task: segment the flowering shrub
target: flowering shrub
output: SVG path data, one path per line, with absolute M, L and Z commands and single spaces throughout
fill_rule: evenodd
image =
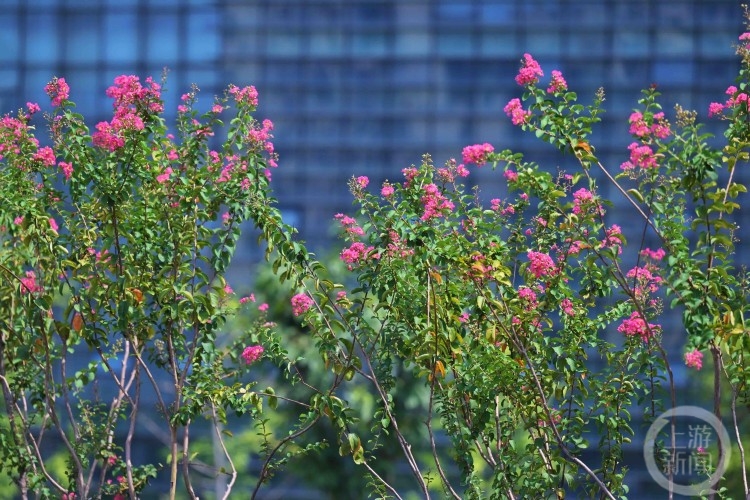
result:
M 747 79 L 750 63 L 747 32 L 740 37 L 741 74 L 726 103 L 712 103 L 708 114 L 726 122 L 726 145 L 715 150 L 700 131 L 695 114 L 678 108 L 673 123 L 662 113 L 655 88 L 647 90 L 628 122 L 633 141 L 616 173 L 600 162 L 589 139 L 602 111 L 603 91 L 587 106 L 581 105 L 558 69 L 544 85 L 541 65 L 525 53 L 516 80 L 522 94 L 503 109 L 512 123 L 569 154 L 574 166 L 554 173 L 488 143 L 464 147 L 461 164 L 453 160 L 438 168 L 427 154 L 419 165 L 402 169 L 403 179 L 372 188 L 364 175 L 349 182 L 358 212 L 335 215 L 344 244 L 339 257 L 357 285 L 333 282 L 282 221 L 270 195 L 271 169 L 278 165 L 270 121 L 252 118 L 259 99 L 255 88 L 230 86 L 205 115 L 195 112 L 196 90 L 182 95 L 174 138 L 164 125 L 160 83 L 121 75 L 106 92 L 113 101 L 113 116 L 90 132 L 70 100 L 72 90 L 61 77 L 49 83 L 51 146 L 41 146 L 30 121 L 42 107 L 34 103 L 0 122 L 0 190 L 5 201 L 0 217 L 0 377 L 7 425 L 0 426 L 0 463 L 23 492 L 51 498 L 137 497 L 162 466 L 136 462 L 133 446 L 144 385 L 154 394 L 167 445 L 171 499 L 177 495 L 179 475 L 189 497 L 197 498 L 190 429 L 203 418 L 216 430 L 219 458 L 200 456 L 228 474 L 225 499 L 239 476 L 222 430 L 232 412 L 257 426 L 260 463 L 252 496 L 295 456 L 319 451 L 326 443 L 305 443 L 301 437 L 324 421 L 333 431 L 338 451 L 363 469 L 374 495 L 401 498 L 375 458 L 387 435 L 394 437 L 422 497 L 437 489 L 445 497 L 561 498 L 566 494 L 618 499 L 628 492 L 623 450 L 635 433 L 630 412 L 638 409 L 649 422 L 675 401 L 675 384 L 659 318 L 667 303 L 682 310 L 687 367 L 702 368 L 704 351 L 710 352 L 717 378 L 725 373 L 735 423 L 738 405 L 750 404 L 748 381 L 747 277 L 733 266 L 736 225 L 729 219 L 746 187 L 736 182 L 735 170 L 749 159 Z M 284 302 L 311 340 L 305 358 L 316 358 L 330 374 L 314 385 L 268 319 L 269 303 L 258 305 L 257 321 L 242 333 L 221 330 L 240 305 L 256 302 L 254 294 L 237 299 L 225 276 L 244 220 L 259 228 L 275 272 L 295 290 Z M 420 381 L 425 393 L 421 434 L 410 433 L 399 384 L 406 372 Z M 462 181 L 483 164 L 499 170 L 506 187 L 501 197 L 486 199 Z M 262 361 L 279 365 L 290 383 L 258 391 L 255 366 Z M 47 431 L 59 438 L 67 464 L 63 475 L 46 468 L 51 457 L 41 443 Z M 365 385 L 377 402 L 363 422 L 354 417 L 355 381 Z M 627 240 L 619 224 L 637 222 L 661 245 L 654 250 Z M 631 213 L 612 213 L 598 187 L 603 178 L 630 203 Z M 269 429 L 269 414 L 283 403 L 299 414 L 283 434 Z M 210 141 L 228 110 L 234 109 L 222 146 L 214 150 Z M 91 383 L 111 382 L 114 398 L 103 402 Z M 288 397 L 293 385 L 309 390 L 305 398 Z M 426 442 L 430 457 L 416 453 L 415 439 Z M 439 434 L 450 442 L 450 454 L 441 450 Z
M 648 89 L 628 121 L 634 139 L 618 172 L 601 165 L 588 138 L 600 115 L 604 94 L 599 92 L 590 106 L 579 105 L 560 71 L 554 70 L 547 88 L 539 86 L 545 71 L 526 53 L 515 81 L 524 89 L 522 98 L 513 98 L 504 109 L 511 122 L 576 158 L 579 168 L 552 174 L 508 150 L 498 151 L 489 143 L 464 147 L 461 166 L 452 160 L 437 168 L 427 155 L 419 167 L 404 168 L 402 183 L 387 182 L 374 194 L 355 182 L 350 184 L 359 209 L 357 216 L 339 214 L 346 245 L 340 255 L 359 283 L 345 302 L 330 299 L 338 286 L 307 288 L 315 302 L 303 318 L 335 373 L 361 373 L 380 395 L 380 431 L 396 433 L 423 496 L 429 496 L 428 476 L 438 475 L 445 496 L 477 499 L 488 489 L 505 498 L 563 497 L 565 490 L 579 496 L 621 497 L 628 491 L 622 450 L 634 434 L 630 413 L 636 407 L 649 422 L 675 400 L 675 385 L 659 319 L 666 302 L 683 310 L 687 367 L 701 369 L 704 351 L 710 351 L 717 375 L 729 372 L 733 417 L 737 423 L 736 403 L 748 402 L 745 355 L 750 347 L 744 318 L 747 279 L 732 268 L 736 226 L 729 219 L 745 186 L 736 182 L 735 169 L 748 159 L 747 99 L 742 97 L 750 60 L 747 44 L 738 49 L 743 61 L 739 87 L 730 87 L 726 105 L 712 105 L 708 113 L 727 119 L 727 147 L 712 149 L 696 122 L 696 115 L 678 108 L 674 122 L 667 121 L 654 88 Z M 423 378 L 430 401 L 423 418 L 433 451 L 432 463 L 420 462 L 396 423 L 394 366 L 410 369 Z M 508 188 L 506 197 L 484 200 L 461 184 L 471 164 L 501 169 Z M 360 449 L 376 446 L 377 436 L 365 444 L 341 421 L 342 453 L 349 453 L 371 473 L 380 494 L 398 494 L 376 474 Z M 438 427 L 450 437 L 461 478 L 460 488 L 448 475 L 434 437 Z M 599 195 L 597 172 L 630 202 L 632 213 L 607 213 L 608 202 Z M 629 246 L 617 221 L 639 222 L 663 247 L 644 248 L 645 240 Z M 593 440 L 598 440 L 598 455 L 590 464 L 581 459 Z M 373 311 L 371 320 L 362 321 L 362 311 Z
M 113 101 L 112 119 L 98 124 L 92 135 L 70 99 L 74 92 L 61 77 L 54 79 L 45 87 L 53 107 L 47 116 L 52 144 L 41 147 L 31 120 L 42 107 L 35 103 L 0 122 L 0 188 L 3 205 L 0 217 L 0 375 L 5 419 L 0 427 L 0 463 L 26 497 L 31 491 L 45 498 L 136 498 L 162 467 L 157 463 L 137 463 L 132 452 L 142 393 L 155 395 L 162 436 L 168 436 L 168 473 L 174 498 L 182 474 L 187 493 L 192 494 L 189 429 L 195 420 L 206 419 L 218 426 L 227 419 L 227 413 L 260 414 L 263 402 L 241 366 L 259 361 L 265 350 L 276 359 L 280 352 L 263 343 L 267 326 L 229 337 L 221 333 L 221 326 L 238 305 L 224 276 L 240 233 L 239 224 L 252 217 L 283 231 L 278 213 L 271 206 L 267 169 L 276 156 L 269 144 L 271 124 L 252 119 L 258 96 L 253 87 L 232 88 L 203 116 L 193 110 L 194 93 L 182 105 L 174 137 L 168 133 L 162 115 L 161 85 L 149 78 L 143 84 L 136 76 L 119 76 L 106 93 Z M 233 104 L 236 111 L 221 149 L 212 150 L 207 139 L 221 123 L 218 115 Z M 52 451 L 41 445 L 53 436 L 60 441 L 68 468 L 60 476 L 47 466 Z M 106 401 L 91 387 L 94 382 L 108 386 L 113 400 Z M 233 483 L 238 473 L 227 456 L 226 465 Z

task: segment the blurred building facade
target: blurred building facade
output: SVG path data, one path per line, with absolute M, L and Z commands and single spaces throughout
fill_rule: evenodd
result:
M 179 96 L 196 83 L 206 104 L 229 83 L 256 85 L 262 98 L 258 115 L 275 121 L 275 145 L 281 156 L 280 168 L 273 173 L 276 192 L 287 218 L 317 250 L 331 242 L 331 219 L 335 213 L 352 210 L 345 180 L 352 175 L 369 175 L 374 186 L 386 179 L 399 180 L 401 171 L 429 152 L 437 164 L 459 155 L 463 146 L 481 141 L 530 153 L 536 161 L 562 162 L 556 152 L 516 129 L 502 113 L 503 105 L 521 92 L 513 80 L 524 52 L 530 52 L 546 70 L 560 69 L 583 103 L 588 103 L 600 85 L 607 91 L 606 114 L 594 142 L 605 161 L 616 168 L 627 156 L 627 117 L 644 87 L 657 83 L 668 112 L 674 101 L 698 110 L 704 119 L 708 102 L 722 99 L 724 89 L 732 82 L 739 65 L 732 46 L 742 28 L 742 12 L 737 0 L 631 0 L 275 0 L 271 2 L 239 0 L 3 0 L 0 11 L 0 110 L 11 111 L 29 100 L 46 101 L 42 88 L 52 75 L 64 76 L 70 83 L 79 111 L 93 120 L 106 119 L 112 106 L 103 91 L 118 73 L 158 76 L 168 67 L 167 110 L 175 110 Z M 500 189 L 497 176 L 486 169 L 471 177 L 486 190 Z
M 558 68 L 585 105 L 600 86 L 606 90 L 605 115 L 592 142 L 606 165 L 615 171 L 628 156 L 627 118 L 644 88 L 657 83 L 668 118 L 675 102 L 698 111 L 699 119 L 706 120 L 709 101 L 724 101 L 724 89 L 733 82 L 739 65 L 733 46 L 743 29 L 742 9 L 736 0 L 274 0 L 4 0 L 0 5 L 0 110 L 8 113 L 29 101 L 48 102 L 42 88 L 53 75 L 67 78 L 79 111 L 95 123 L 111 115 L 111 102 L 103 93 L 118 73 L 158 77 L 166 66 L 169 70 L 165 105 L 174 117 L 180 95 L 196 83 L 206 105 L 230 83 L 256 86 L 261 94 L 258 118 L 272 118 L 280 167 L 272 173 L 276 195 L 286 218 L 319 253 L 336 252 L 331 227 L 335 213 L 353 211 L 346 180 L 353 175 L 368 175 L 374 187 L 386 179 L 399 180 L 403 168 L 420 163 L 423 153 L 430 153 L 437 165 L 458 156 L 465 145 L 484 142 L 525 152 L 536 161 L 554 168 L 567 162 L 555 150 L 511 125 L 501 109 L 522 91 L 513 80 L 525 51 L 532 54 L 548 73 Z M 469 179 L 490 197 L 501 193 L 505 183 L 487 167 L 473 171 Z M 237 256 L 248 263 L 259 257 L 254 238 L 249 237 Z M 603 183 L 602 193 L 621 203 L 615 191 Z
M 524 52 L 530 52 L 547 70 L 560 69 L 583 103 L 590 102 L 598 86 L 607 91 L 606 114 L 595 143 L 602 156 L 617 168 L 626 156 L 628 116 L 644 87 L 656 82 L 668 101 L 699 109 L 704 117 L 707 104 L 718 97 L 736 75 L 737 61 L 732 46 L 741 28 L 742 12 L 735 1 L 492 0 L 436 1 L 429 0 L 329 1 L 280 0 L 265 3 L 229 2 L 225 28 L 224 64 L 233 79 L 255 83 L 262 95 L 262 113 L 272 117 L 277 125 L 276 141 L 283 165 L 277 176 L 279 195 L 310 241 L 323 241 L 332 214 L 350 209 L 351 202 L 345 188 L 345 176 L 368 174 L 375 185 L 387 178 L 400 179 L 400 170 L 416 162 L 428 151 L 439 165 L 451 157 L 459 157 L 462 146 L 480 142 L 532 152 L 537 160 L 559 162 L 556 152 L 513 127 L 501 111 L 508 100 L 522 93 L 513 80 Z M 491 191 L 498 176 L 484 170 L 472 179 Z

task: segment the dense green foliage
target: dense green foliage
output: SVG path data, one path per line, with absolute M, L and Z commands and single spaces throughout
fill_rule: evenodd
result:
M 112 121 L 99 123 L 94 134 L 75 111 L 64 78 L 49 82 L 51 146 L 41 146 L 34 135 L 35 103 L 0 122 L 0 371 L 4 416 L 0 428 L 0 463 L 25 498 L 134 498 L 149 491 L 149 480 L 169 470 L 170 496 L 196 497 L 196 463 L 223 478 L 224 498 L 239 485 L 256 495 L 277 472 L 300 461 L 315 476 L 316 456 L 349 456 L 373 496 L 402 498 L 405 488 L 423 497 L 502 498 L 625 497 L 628 491 L 622 448 L 635 437 L 634 412 L 649 422 L 676 405 L 675 384 L 659 321 L 666 307 L 682 310 L 687 366 L 701 369 L 703 352 L 711 352 L 717 415 L 725 398 L 739 440 L 738 408 L 750 404 L 748 377 L 747 276 L 734 262 L 737 227 L 731 218 L 746 187 L 736 182 L 736 171 L 747 163 L 750 138 L 747 92 L 750 48 L 741 44 L 742 70 L 725 103 L 712 104 L 711 113 L 727 125 L 724 144 L 717 150 L 703 133 L 694 113 L 678 108 L 673 123 L 662 113 L 655 88 L 646 90 L 630 120 L 630 158 L 617 169 L 600 164 L 590 137 L 602 114 L 603 90 L 584 106 L 556 70 L 547 88 L 538 86 L 544 71 L 528 53 L 516 78 L 523 94 L 504 109 L 513 123 L 569 155 L 575 168 L 555 172 L 485 143 L 464 148 L 462 160 L 438 168 L 426 154 L 420 165 L 403 169 L 404 180 L 372 188 L 365 176 L 350 179 L 357 213 L 336 215 L 346 245 L 340 253 L 347 278 L 327 271 L 284 224 L 271 196 L 271 169 L 276 166 L 270 122 L 253 119 L 258 97 L 253 87 L 232 87 L 203 115 L 194 110 L 195 90 L 182 96 L 174 138 L 164 123 L 160 84 L 122 75 L 106 93 L 115 101 Z M 242 329 L 228 320 L 257 298 L 237 298 L 225 278 L 244 221 L 253 222 L 266 245 L 275 278 L 286 296 L 265 305 Z M 134 454 L 146 399 L 157 406 L 147 419 L 165 435 L 165 456 L 144 460 Z M 507 183 L 503 198 L 484 199 L 481 189 L 468 190 L 462 181 L 476 168 L 495 168 Z M 614 213 L 598 191 L 601 181 L 609 183 L 631 203 L 629 213 Z M 413 476 L 413 487 L 404 487 L 392 475 L 396 451 Z M 619 225 L 642 225 L 642 240 L 628 243 Z M 257 478 L 238 477 L 249 452 L 257 464 Z M 304 327 L 296 332 L 268 320 L 283 317 Z M 212 450 L 195 433 L 210 424 Z M 671 460 L 667 441 L 658 449 L 660 463 Z M 231 433 L 237 426 L 256 429 L 252 437 Z M 273 364 L 283 376 L 274 378 L 260 369 Z M 728 449 L 701 450 L 718 460 Z M 645 249 L 646 234 L 662 247 Z M 63 455 L 64 466 L 50 466 Z

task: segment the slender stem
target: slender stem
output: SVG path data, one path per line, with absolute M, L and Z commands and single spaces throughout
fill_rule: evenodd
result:
M 190 420 L 185 425 L 183 429 L 182 463 L 183 473 L 183 478 L 188 495 L 193 500 L 198 500 L 193 488 L 190 477 L 189 444 L 189 432 Z
M 712 341 L 710 345 L 710 352 L 711 352 L 714 364 L 714 398 L 713 402 L 714 408 L 714 414 L 719 423 L 721 420 L 721 374 L 723 363 L 721 352 L 718 346 Z M 725 451 L 721 440 L 717 440 L 718 452 L 718 462 L 720 463 L 724 455 Z M 709 499 L 715 498 L 714 488 L 716 485 L 712 484 Z M 734 397 L 732 403 L 734 406 Z M 743 476 L 744 474 L 744 466 L 743 468 Z
M 737 401 L 737 390 L 736 386 L 732 386 L 732 394 L 731 407 L 734 430 L 740 452 L 741 467 L 745 498 L 750 498 L 750 489 L 748 488 L 747 469 L 744 449 L 737 419 L 736 403 Z
M 176 496 L 176 492 L 178 469 L 178 461 L 177 457 L 178 453 L 178 445 L 177 428 L 175 424 L 170 424 L 170 442 L 171 446 L 170 453 L 171 458 L 170 477 L 170 489 L 169 496 L 170 500 L 174 500 Z
M 273 457 L 284 445 L 302 435 L 308 431 L 320 420 L 321 416 L 317 415 L 311 422 L 299 430 L 280 440 L 278 444 L 271 451 L 266 458 L 260 472 L 258 480 L 251 496 L 252 499 L 255 499 L 261 486 L 265 480 L 268 473 L 268 468 Z
M 224 456 L 227 460 L 231 468 L 231 480 L 226 486 L 225 492 L 222 497 L 222 500 L 226 500 L 228 499 L 238 474 L 230 454 L 227 449 L 221 433 L 221 424 L 218 420 L 215 404 L 211 403 L 212 417 L 214 425 L 215 434 Z M 219 492 L 217 489 L 216 493 L 218 497 Z
M 436 444 L 431 422 L 432 420 L 432 415 L 434 400 L 434 386 L 436 377 L 434 374 L 433 376 L 430 389 L 430 395 L 428 409 L 428 415 L 426 425 L 428 431 L 433 457 L 435 461 L 438 472 L 445 486 L 448 490 L 453 498 L 457 500 L 461 500 L 461 498 L 452 487 L 445 474 L 441 466 L 437 451 Z

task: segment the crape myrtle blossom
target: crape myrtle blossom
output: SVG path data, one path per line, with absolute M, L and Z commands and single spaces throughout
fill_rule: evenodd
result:
M 278 167 L 278 156 L 275 151 L 275 146 L 270 140 L 274 136 L 270 133 L 274 126 L 273 122 L 268 119 L 264 119 L 261 124 L 255 123 L 248 133 L 248 138 L 250 142 L 254 144 L 260 149 L 266 152 L 269 156 L 268 165 L 274 168 Z
M 41 108 L 38 103 L 31 102 L 27 102 L 26 105 L 29 116 L 29 117 L 32 115 L 41 111 Z
M 559 92 L 563 92 L 568 89 L 566 80 L 564 78 L 561 72 L 557 70 L 552 70 L 552 77 L 549 85 L 546 91 L 551 94 Z
M 431 183 L 423 187 L 424 194 L 421 199 L 424 208 L 424 212 L 420 219 L 424 221 L 428 221 L 433 218 L 439 218 L 444 210 L 452 210 L 455 205 L 444 196 L 436 185 Z
M 534 251 L 530 251 L 526 254 L 529 260 L 529 271 L 538 279 L 547 276 L 553 276 L 556 272 L 556 267 L 554 261 L 548 254 Z
M 21 294 L 32 294 L 39 293 L 43 292 L 43 288 L 36 282 L 36 274 L 32 271 L 28 271 L 25 273 L 25 277 L 20 278 L 21 284 Z
M 247 346 L 242 352 L 241 356 L 248 365 L 260 359 L 264 351 L 263 346 L 259 345 L 254 345 L 252 346 Z
M 230 85 L 228 91 L 234 98 L 237 103 L 242 103 L 249 104 L 254 107 L 258 107 L 258 92 L 254 86 L 248 86 L 241 88 L 234 85 Z
M 618 331 L 628 336 L 633 336 L 637 335 L 641 337 L 644 342 L 648 342 L 649 338 L 653 335 L 654 331 L 660 328 L 660 326 L 656 324 L 647 323 L 638 311 L 634 311 L 629 318 L 624 319 L 622 323 L 618 328 Z
M 525 305 L 525 309 L 528 311 L 535 309 L 538 304 L 537 294 L 530 288 L 523 286 L 519 288 L 518 293 L 519 298 L 523 301 Z
M 161 100 L 161 86 L 150 77 L 146 79 L 145 86 L 141 84 L 139 78 L 133 75 L 120 75 L 114 79 L 114 84 L 107 89 L 106 95 L 114 100 L 113 105 L 114 111 L 112 120 L 100 122 L 96 125 L 96 132 L 91 136 L 95 146 L 114 152 L 124 146 L 124 133 L 141 131 L 145 128 L 144 119 L 149 113 L 159 113 L 163 111 L 163 104 Z
M 661 139 L 665 139 L 671 135 L 671 130 L 663 112 L 654 113 L 651 118 L 653 124 L 649 125 L 646 118 L 641 112 L 635 111 L 630 115 L 629 120 L 630 125 L 629 132 L 630 134 L 640 138 L 647 138 L 651 136 Z
M 515 171 L 508 169 L 503 172 L 503 175 L 505 179 L 509 182 L 516 182 L 518 179 L 518 175 Z
M 726 89 L 725 94 L 730 97 L 723 103 L 713 102 L 709 104 L 708 113 L 709 117 L 711 117 L 722 114 L 725 109 L 731 109 L 737 107 L 743 103 L 747 104 L 750 98 L 746 92 L 740 92 L 736 86 L 732 85 Z
M 60 162 L 59 161 L 58 166 L 62 172 L 66 180 L 69 180 L 71 177 L 73 172 L 73 168 L 72 163 L 66 162 Z
M 646 169 L 656 169 L 660 166 L 657 162 L 657 158 L 652 149 L 648 146 L 634 142 L 629 145 L 628 149 L 631 152 L 629 161 L 622 163 L 620 167 L 621 169 L 626 171 L 635 169 L 637 166 Z
M 410 168 L 406 168 L 402 169 L 402 172 L 406 180 L 404 183 L 404 187 L 408 188 L 411 184 L 411 182 L 418 174 L 418 172 L 417 168 L 413 167 L 408 167 Z
M 34 154 L 33 159 L 40 162 L 44 165 L 49 167 L 55 165 L 55 154 L 51 147 L 45 146 L 46 147 L 39 148 L 37 152 Z
M 339 213 L 335 215 L 335 219 L 339 221 L 342 226 L 347 234 L 354 236 L 360 236 L 364 235 L 364 230 L 358 226 L 356 219 L 353 218 L 344 214 Z
M 650 248 L 646 248 L 641 251 L 641 255 L 646 258 L 656 261 L 660 261 L 665 257 L 666 253 L 664 249 L 660 248 L 656 250 L 651 250 Z
M 515 80 L 518 85 L 524 86 L 536 84 L 540 76 L 543 76 L 543 72 L 537 61 L 529 54 L 525 53 L 522 61 L 522 65 L 517 76 L 516 76 Z
M 632 281 L 634 289 L 634 293 L 637 299 L 641 300 L 645 298 L 650 294 L 657 292 L 663 282 L 663 278 L 655 274 L 656 268 L 650 264 L 646 266 L 638 266 L 634 267 L 627 272 L 626 277 Z
M 295 316 L 299 316 L 303 314 L 310 309 L 314 302 L 312 298 L 308 295 L 304 293 L 298 293 L 291 298 L 292 311 Z
M 685 353 L 684 356 L 686 366 L 690 368 L 694 368 L 699 371 L 702 368 L 703 356 L 702 352 L 694 348 L 693 350 Z
M 477 144 L 464 147 L 462 153 L 463 162 L 466 164 L 471 163 L 481 166 L 485 164 L 489 155 L 494 152 L 494 147 L 488 143 L 484 143 L 482 144 Z
M 560 306 L 563 311 L 563 313 L 569 316 L 574 316 L 575 314 L 575 310 L 572 301 L 568 298 L 566 297 L 561 301 Z
M 359 264 L 365 261 L 370 253 L 374 250 L 373 246 L 366 247 L 363 242 L 353 242 L 349 248 L 344 248 L 340 255 L 341 260 L 346 263 L 349 270 L 352 270 L 356 264 Z M 377 258 L 375 255 L 373 258 Z
M 503 110 L 508 117 L 510 117 L 513 125 L 521 125 L 525 123 L 531 115 L 532 113 L 524 109 L 521 102 L 519 98 L 512 98 L 507 104 L 503 109 Z
M 406 243 L 400 237 L 397 232 L 393 230 L 389 230 L 388 235 L 388 243 L 387 243 L 385 255 L 389 257 L 405 258 L 414 254 L 414 249 L 407 247 Z
M 45 86 L 45 92 L 51 99 L 51 104 L 55 107 L 59 107 L 64 101 L 68 100 L 69 96 L 70 88 L 65 79 L 56 77 Z
M 573 194 L 573 201 L 574 205 L 572 209 L 572 213 L 576 215 L 587 213 L 587 208 L 593 206 L 594 202 L 594 194 L 586 188 L 581 188 L 574 193 Z
M 605 239 L 601 243 L 601 248 L 609 248 L 614 246 L 618 246 L 618 254 L 622 253 L 623 240 L 623 236 L 621 227 L 617 224 L 613 224 L 610 228 L 605 228 Z

